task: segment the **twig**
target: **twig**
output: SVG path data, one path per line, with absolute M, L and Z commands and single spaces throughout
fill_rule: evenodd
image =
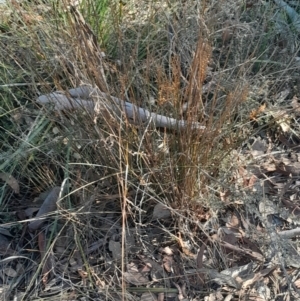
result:
M 300 228 L 295 228 L 295 229 L 283 231 L 279 232 L 278 234 L 281 238 L 290 239 L 300 235 Z

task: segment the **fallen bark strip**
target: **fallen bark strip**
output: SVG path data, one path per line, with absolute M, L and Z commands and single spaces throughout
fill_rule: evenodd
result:
M 192 129 L 204 130 L 206 126 L 202 126 L 199 122 L 193 122 L 189 123 L 184 120 L 179 120 L 152 112 L 128 102 L 112 96 L 100 91 L 99 89 L 86 86 L 76 88 L 68 90 L 69 96 L 64 93 L 58 92 L 42 95 L 37 98 L 37 103 L 44 104 L 50 103 L 54 104 L 54 109 L 59 111 L 62 110 L 66 110 L 83 108 L 93 113 L 97 110 L 96 105 L 100 104 L 100 108 L 111 110 L 121 116 L 124 112 L 129 122 L 136 124 L 153 121 L 155 127 L 179 130 L 190 127 Z

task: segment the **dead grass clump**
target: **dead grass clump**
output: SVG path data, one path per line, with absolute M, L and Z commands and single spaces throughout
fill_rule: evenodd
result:
M 14 288 L 19 288 L 21 300 L 37 296 L 46 298 L 63 290 L 73 298 L 123 300 L 135 297 L 145 301 L 148 292 L 163 299 L 167 294 L 186 295 L 186 284 L 190 295 L 209 295 L 208 277 L 220 285 L 225 284 L 234 288 L 236 293 L 249 289 L 241 284 L 242 272 L 237 278 L 233 272 L 227 278 L 217 271 L 232 268 L 236 265 L 252 272 L 251 261 L 256 262 L 258 271 L 264 259 L 259 244 L 260 235 L 248 237 L 245 233 L 254 233 L 263 226 L 255 219 L 257 210 L 243 203 L 246 194 L 251 194 L 262 172 L 254 174 L 251 158 L 254 147 L 247 148 L 248 138 L 269 125 L 260 119 L 266 111 L 264 105 L 273 94 L 272 87 L 279 89 L 288 71 L 280 66 L 287 64 L 284 58 L 276 65 L 271 61 L 280 57 L 281 50 L 271 49 L 278 31 L 266 30 L 275 8 L 271 5 L 255 5 L 248 10 L 240 1 L 230 1 L 225 4 L 218 1 L 163 1 L 159 3 L 141 2 L 143 10 L 132 0 L 126 4 L 82 2 L 80 7 L 63 1 L 52 5 L 13 2 L 10 7 L 10 16 L 6 21 L 7 27 L 1 36 L 3 66 L 0 70 L 1 87 L 6 89 L 1 95 L 4 144 L 1 148 L 1 177 L 4 183 L 1 201 L 1 211 L 9 213 L 5 225 L 10 231 L 17 226 L 17 238 L 12 238 L 2 253 L 1 278 L 6 299 L 15 296 Z M 157 128 L 153 115 L 142 120 L 141 115 L 144 109 L 178 120 L 177 127 Z M 35 100 L 42 94 L 47 101 L 50 95 L 66 102 L 39 106 Z M 125 101 L 141 108 L 128 117 Z M 90 89 L 91 93 L 76 95 L 72 89 L 81 86 Z M 273 271 L 273 267 L 255 277 L 261 279 Z M 9 190 L 16 181 L 21 188 L 13 193 Z M 255 145 L 257 152 L 267 149 L 260 143 Z M 286 74 L 279 79 L 273 75 L 281 71 Z M 100 15 L 107 23 L 96 23 Z M 10 279 L 16 280 L 16 284 L 8 285 Z M 277 123 L 281 118 L 272 113 Z M 11 212 L 17 212 L 14 221 Z M 8 254 L 16 257 L 7 259 Z

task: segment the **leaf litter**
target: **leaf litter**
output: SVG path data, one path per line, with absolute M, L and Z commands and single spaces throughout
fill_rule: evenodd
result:
M 222 296 L 230 290 L 232 295 L 239 294 L 245 294 L 252 300 L 270 300 L 270 294 L 269 289 L 265 281 L 275 273 L 295 273 L 298 267 L 299 257 L 296 244 L 293 246 L 287 241 L 298 236 L 297 228 L 281 230 L 271 238 L 266 230 L 270 227 L 278 226 L 275 222 L 275 218 L 284 220 L 286 225 L 291 224 L 300 211 L 297 206 L 297 195 L 293 180 L 283 187 L 279 185 L 284 179 L 277 174 L 282 170 L 276 169 L 269 171 L 266 178 L 266 170 L 255 176 L 257 180 L 263 179 L 267 182 L 274 172 L 279 182 L 271 182 L 271 192 L 276 191 L 282 197 L 275 207 L 273 201 L 246 180 L 253 177 L 251 165 L 238 172 L 244 177 L 243 181 L 236 181 L 235 185 L 260 195 L 260 201 L 248 200 L 246 195 L 243 199 L 244 205 L 249 207 L 246 213 L 241 207 L 235 210 L 227 210 L 227 215 L 223 222 L 217 220 L 216 232 L 198 243 L 198 249 L 188 245 L 192 237 L 182 229 L 182 234 L 172 241 L 172 234 L 167 241 L 169 230 L 161 232 L 165 236 L 163 242 L 154 242 L 158 237 L 154 234 L 152 247 L 147 245 L 148 253 L 152 248 L 152 253 L 142 254 L 144 237 L 139 248 L 137 243 L 142 236 L 150 238 L 149 234 L 155 229 L 155 223 L 161 223 L 167 225 L 172 217 L 170 209 L 165 212 L 165 205 L 158 204 L 153 207 L 149 222 L 153 224 L 147 232 L 133 228 L 128 238 L 128 247 L 125 243 L 126 252 L 135 247 L 135 251 L 126 254 L 130 260 L 123 275 L 128 290 L 135 287 L 140 288 L 140 300 L 159 300 L 175 293 L 170 290 L 176 288 L 177 292 L 174 296 L 181 296 L 180 299 L 185 300 L 187 294 L 182 285 L 188 286 L 189 295 L 192 290 L 205 289 L 213 284 L 222 288 L 217 297 L 214 293 L 207 293 L 207 297 L 212 300 L 222 300 Z M 28 227 L 32 232 L 39 228 L 38 241 L 39 249 L 43 263 L 42 276 L 41 280 L 47 292 L 55 293 L 56 287 L 50 281 L 59 271 L 63 270 L 87 285 L 89 275 L 83 266 L 79 248 L 75 252 L 66 263 L 64 257 L 72 255 L 68 251 L 68 239 L 58 238 L 55 243 L 55 248 L 58 258 L 52 257 L 51 253 L 46 252 L 47 239 L 44 232 L 51 218 L 44 215 L 57 209 L 56 204 L 61 187 L 55 187 L 50 192 L 38 212 L 38 217 L 43 216 L 43 220 L 37 224 L 35 220 L 31 221 L 35 227 Z M 112 264 L 106 263 L 106 275 L 112 274 L 114 268 L 122 258 L 122 247 L 118 237 L 119 227 L 112 227 L 109 236 L 105 235 L 98 241 L 82 246 L 89 261 L 93 262 L 96 254 L 99 259 L 104 256 Z M 17 276 L 16 269 L 12 266 L 2 268 L 2 279 L 13 278 Z M 105 214 L 105 223 L 99 229 L 106 225 L 113 225 L 114 221 L 113 215 Z M 202 230 L 207 231 L 211 224 L 208 218 Z M 280 257 L 283 251 L 282 242 L 288 247 L 284 250 L 285 258 Z M 268 238 L 271 248 L 264 249 Z M 8 238 L 6 239 L 7 249 L 11 246 Z M 286 216 L 282 215 L 282 208 L 286 208 Z M 219 268 L 226 262 L 229 267 Z M 293 283 L 297 287 L 298 281 L 296 277 Z M 107 251 L 101 252 L 107 243 Z M 151 292 L 143 292 L 143 287 Z M 162 248 L 161 243 L 168 244 Z M 285 291 L 283 286 L 279 291 Z M 158 251 L 154 257 L 156 247 Z M 69 235 L 73 232 L 68 229 Z M 284 227 L 280 222 L 279 227 Z M 96 267 L 93 273 L 97 273 Z M 295 251 L 290 252 L 287 248 Z M 277 250 L 282 247 L 282 251 Z

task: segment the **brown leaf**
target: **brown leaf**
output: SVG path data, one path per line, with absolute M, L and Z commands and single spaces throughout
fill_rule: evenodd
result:
M 300 279 L 296 279 L 298 280 L 295 280 L 294 284 L 299 290 L 300 286 Z
M 282 162 L 277 162 L 276 165 L 276 171 L 283 174 L 284 175 L 289 176 L 290 174 L 294 176 L 298 176 L 300 173 L 300 162 L 295 162 L 288 164 L 286 164 Z
M 88 273 L 85 271 L 81 269 L 78 269 L 77 271 L 82 279 L 83 286 L 86 286 L 87 285 L 87 281 Z
M 150 292 L 146 292 L 148 293 L 143 293 L 141 296 L 140 300 L 143 301 L 157 301 L 157 297 L 152 293 Z
M 164 278 L 164 274 L 163 267 L 155 261 L 149 258 L 142 258 L 143 263 L 147 264 L 146 265 L 146 266 L 151 267 L 151 275 L 153 280 L 155 281 L 159 281 Z M 142 269 L 145 270 L 145 269 L 146 268 Z M 140 270 L 139 270 L 140 272 L 142 271 Z
M 150 282 L 143 274 L 139 272 L 135 272 L 131 271 L 132 272 L 125 272 L 124 275 L 125 280 L 130 283 L 136 285 L 144 285 L 149 283 Z
M 257 180 L 257 177 L 255 175 L 251 175 L 251 176 L 248 182 L 248 187 L 246 188 L 251 188 L 249 189 L 253 188 L 254 185 Z
M 88 273 L 85 271 L 81 269 L 78 269 L 78 272 L 82 279 L 86 279 L 88 277 Z
M 258 115 L 259 115 L 265 111 L 266 105 L 267 104 L 264 104 L 259 107 L 259 108 L 252 110 L 249 117 L 250 117 L 250 120 L 257 120 Z
M 183 253 L 189 257 L 196 258 L 196 255 L 191 252 L 187 247 L 187 245 L 183 240 L 181 236 L 181 234 L 179 231 L 178 234 L 177 240 L 179 244 L 179 245 L 181 248 Z
M 173 256 L 165 255 L 163 255 L 163 265 L 166 271 L 169 273 L 173 272 L 173 267 L 174 261 Z
M 137 285 L 149 284 L 149 280 L 146 276 L 146 273 L 141 273 L 138 269 L 137 264 L 133 262 L 131 262 L 131 263 L 127 265 L 127 272 L 124 273 L 124 277 L 126 281 L 132 284 Z
M 160 301 L 164 301 L 164 295 L 166 294 L 162 293 L 158 293 L 158 299 L 156 300 Z
M 19 194 L 20 190 L 18 182 L 14 177 L 7 173 L 0 173 L 0 178 L 8 184 L 13 190 L 16 194 Z
M 179 284 L 175 283 L 173 283 L 178 290 L 178 300 L 181 301 L 186 300 L 187 295 L 186 295 L 185 291 L 186 287 L 184 283 L 180 288 Z
M 267 275 L 274 270 L 277 266 L 272 266 L 274 267 L 267 268 L 261 271 L 254 274 L 246 280 L 244 280 L 242 284 L 242 288 L 244 289 L 257 282 L 262 278 Z
M 152 268 L 152 265 L 149 263 L 147 263 L 143 265 L 139 270 L 139 272 L 144 273 L 142 274 L 146 273 L 151 272 Z
M 171 256 L 174 255 L 174 251 L 168 246 L 167 246 L 159 251 L 161 251 L 161 253 Z

